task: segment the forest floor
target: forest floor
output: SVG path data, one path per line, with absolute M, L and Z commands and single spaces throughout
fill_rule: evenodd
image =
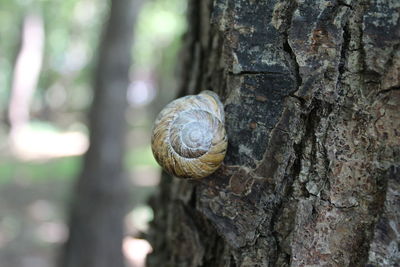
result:
M 11 155 L 7 149 L 1 149 L 0 164 L 0 267 L 52 267 L 56 265 L 62 246 L 68 235 L 67 219 L 68 215 L 68 205 L 70 201 L 74 183 L 80 169 L 82 156 L 75 156 L 52 158 L 43 158 L 37 157 L 33 160 L 20 159 Z M 136 267 L 143 266 L 144 258 L 151 248 L 147 241 L 135 238 L 136 234 L 141 231 L 146 231 L 147 223 L 152 217 L 152 211 L 147 205 L 147 200 L 154 191 L 159 179 L 159 171 L 152 163 L 148 164 L 151 153 L 147 148 L 141 148 L 140 151 L 130 151 L 126 157 L 131 185 L 130 211 L 125 218 L 126 234 L 122 248 L 129 267 Z

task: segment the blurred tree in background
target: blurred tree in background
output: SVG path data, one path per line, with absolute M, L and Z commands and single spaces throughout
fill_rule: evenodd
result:
M 123 219 L 127 209 L 128 193 L 125 174 L 123 168 L 123 156 L 125 152 L 125 140 L 126 126 L 125 113 L 127 109 L 127 102 L 126 97 L 129 84 L 129 71 L 131 64 L 130 52 L 133 40 L 133 28 L 140 2 L 139 0 L 112 0 L 111 3 L 109 19 L 105 28 L 105 32 L 98 52 L 99 56 L 94 79 L 94 96 L 90 116 L 90 147 L 85 157 L 83 169 L 76 188 L 76 193 L 73 199 L 70 224 L 70 236 L 65 248 L 65 253 L 61 261 L 61 266 L 70 267 L 91 267 L 124 266 L 124 261 L 121 249 L 124 231 L 123 226 Z
M 87 121 L 89 107 L 96 99 L 100 86 L 93 87 L 93 73 L 100 70 L 96 66 L 101 60 L 101 33 L 110 12 L 109 1 L 83 0 L 14 0 L 0 2 L 0 112 L 3 116 L 0 122 L 0 261 L 2 267 L 26 266 L 33 267 L 44 267 L 53 266 L 58 251 L 69 235 L 67 207 L 79 200 L 75 194 L 71 195 L 75 177 L 88 177 L 92 174 L 88 167 L 79 176 L 81 164 L 92 162 L 90 170 L 98 171 L 107 166 L 89 160 L 89 155 L 100 157 L 92 148 L 84 162 L 82 156 L 89 144 Z M 148 196 L 154 191 L 159 179 L 159 169 L 152 157 L 149 145 L 149 132 L 156 112 L 176 94 L 175 63 L 180 46 L 180 38 L 185 29 L 184 15 L 186 8 L 186 0 L 150 0 L 144 2 L 137 19 L 135 30 L 134 44 L 127 48 L 125 59 L 135 58 L 126 73 L 128 78 L 114 93 L 119 93 L 119 100 L 127 102 L 125 112 L 120 111 L 119 119 L 109 121 L 104 127 L 91 132 L 92 147 L 101 146 L 108 143 L 102 141 L 112 128 L 111 123 L 123 125 L 127 121 L 126 136 L 109 141 L 110 146 L 126 143 L 123 155 L 115 158 L 115 173 L 125 170 L 127 202 L 115 218 L 116 224 L 122 225 L 124 238 L 122 251 L 130 266 L 140 266 L 149 248 L 141 233 L 147 231 L 147 223 L 152 217 L 152 210 L 146 203 Z M 27 74 L 32 76 L 29 88 L 21 90 L 25 95 L 21 99 L 13 88 L 26 88 Z M 101 113 L 93 111 L 90 120 L 104 112 L 112 112 L 101 103 L 97 109 Z M 102 205 L 101 201 L 93 201 L 93 210 Z M 13 119 L 16 112 L 21 119 L 22 123 Z M 115 232 L 117 238 L 121 238 L 121 229 Z M 93 187 L 90 192 L 102 191 Z M 107 148 L 106 154 L 111 155 L 112 151 Z M 72 237 L 77 230 L 71 229 Z

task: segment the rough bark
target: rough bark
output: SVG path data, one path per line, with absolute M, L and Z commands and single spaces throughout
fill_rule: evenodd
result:
M 400 53 L 400 4 L 397 0 L 327 1 L 228 0 L 202 1 L 191 0 L 189 6 L 189 30 L 186 40 L 187 56 L 183 63 L 182 94 L 193 93 L 205 89 L 215 90 L 224 101 L 229 142 L 227 155 L 222 168 L 205 180 L 189 182 L 163 175 L 160 194 L 153 199 L 155 214 L 151 236 L 154 252 L 147 260 L 151 266 L 398 266 L 400 259 Z
M 124 266 L 124 259 L 122 254 L 123 218 L 126 211 L 127 197 L 127 188 L 122 163 L 123 163 L 125 131 L 126 124 L 125 115 L 127 105 L 126 98 L 126 93 L 129 83 L 128 75 L 131 64 L 131 52 L 134 20 L 136 15 L 138 1 L 128 0 L 112 0 L 109 18 L 99 50 L 99 55 L 94 80 L 94 98 L 90 114 L 90 148 L 85 156 L 83 170 L 78 180 L 73 198 L 70 222 L 70 235 L 61 260 L 61 266 L 68 267 L 95 267 Z

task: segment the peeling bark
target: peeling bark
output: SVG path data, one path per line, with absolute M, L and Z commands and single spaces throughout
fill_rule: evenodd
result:
M 154 252 L 148 259 L 149 266 L 396 266 L 400 260 L 400 179 L 400 23 L 400 3 L 394 0 L 332 1 L 290 1 L 220 0 L 196 1 L 192 0 L 189 9 L 190 28 L 186 40 L 186 53 L 182 83 L 182 95 L 194 93 L 204 89 L 215 90 L 224 101 L 226 115 L 226 125 L 229 141 L 228 152 L 222 168 L 209 177 L 200 181 L 186 182 L 164 175 L 159 194 L 151 201 L 156 213 L 151 235 Z

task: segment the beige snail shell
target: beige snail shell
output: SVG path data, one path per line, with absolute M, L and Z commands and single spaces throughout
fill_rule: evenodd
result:
M 168 173 L 177 177 L 184 178 L 198 179 L 208 176 L 217 170 L 220 166 L 225 156 L 228 142 L 226 132 L 224 126 L 224 113 L 223 106 L 217 95 L 213 92 L 206 90 L 197 95 L 186 96 L 175 100 L 168 104 L 160 113 L 157 118 L 153 129 L 151 143 L 154 156 L 157 161 Z

